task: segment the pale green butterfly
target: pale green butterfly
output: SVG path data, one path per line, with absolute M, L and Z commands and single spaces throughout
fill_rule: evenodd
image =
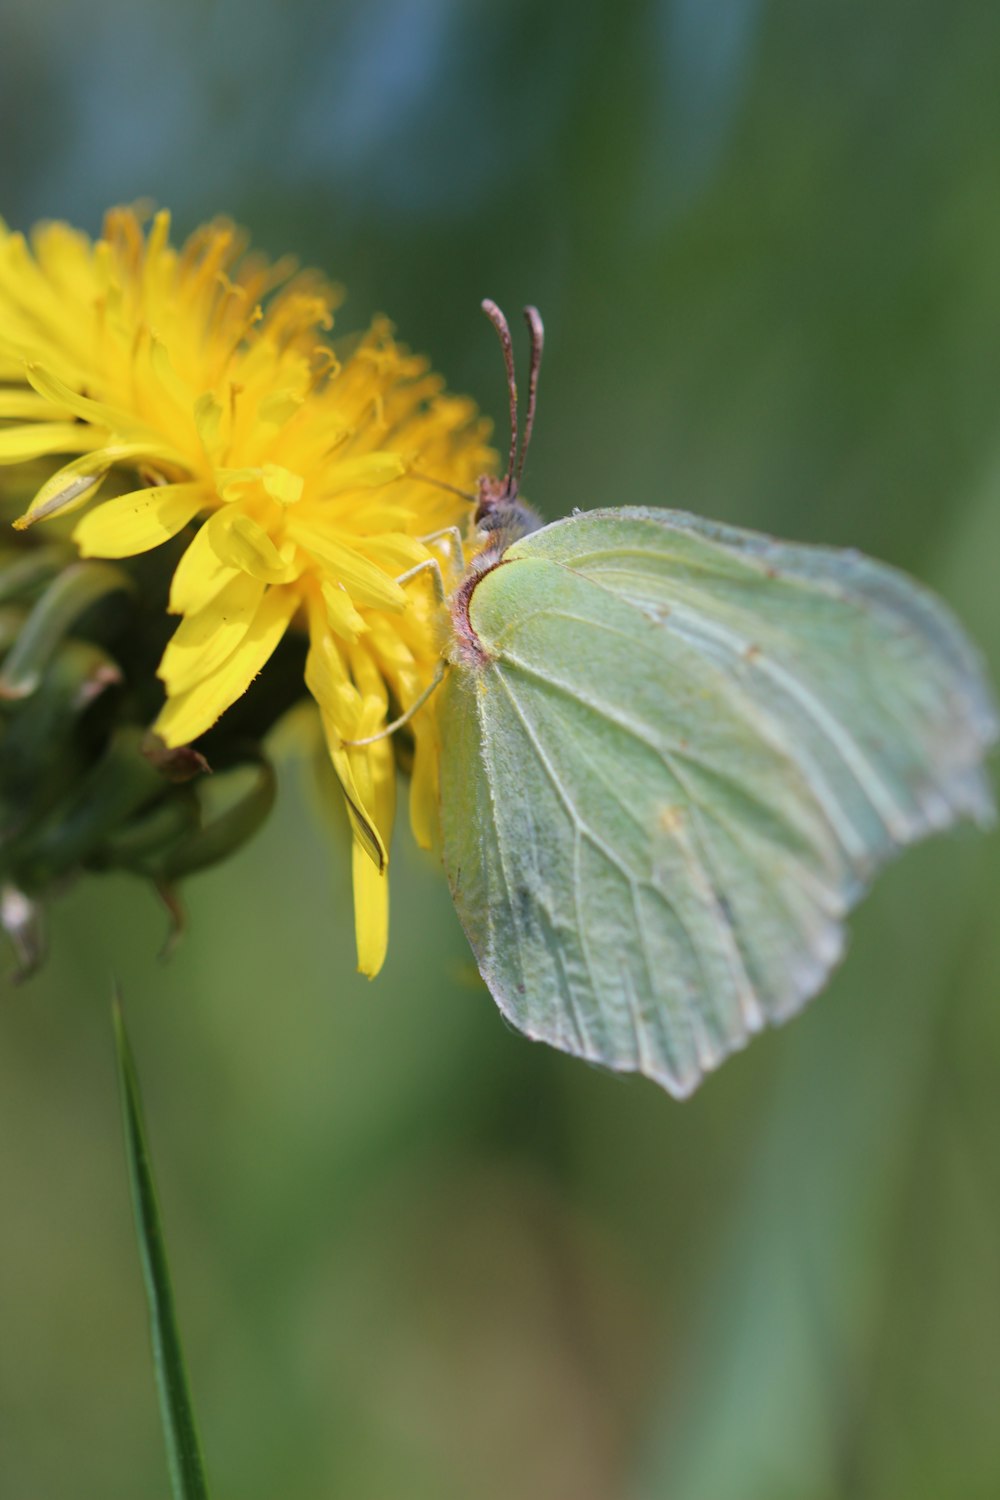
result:
M 511 404 L 511 450 L 505 478 L 481 480 L 474 518 L 486 541 L 449 601 L 453 632 L 440 712 L 442 850 L 453 899 L 486 983 L 503 1015 L 519 1031 L 611 1069 L 643 1073 L 680 1097 L 765 1024 L 787 1020 L 821 987 L 844 950 L 843 919 L 882 865 L 902 848 L 966 815 L 986 825 L 994 807 L 981 759 L 999 732 L 993 698 L 977 653 L 944 604 L 901 573 L 855 552 L 786 543 L 675 511 L 634 507 L 590 511 L 544 526 L 517 494 L 535 411 L 543 325 L 535 308 L 525 310 L 533 341 L 525 440 L 517 459 L 517 403 L 510 332 L 496 304 L 484 303 L 503 345 Z

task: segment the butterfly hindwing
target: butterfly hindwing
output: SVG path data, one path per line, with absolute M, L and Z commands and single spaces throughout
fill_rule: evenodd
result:
M 469 616 L 489 659 L 453 666 L 442 707 L 442 813 L 446 863 L 456 903 L 485 978 L 502 1012 L 523 1032 L 616 1069 L 641 1071 L 681 1095 L 765 1022 L 784 1019 L 817 990 L 843 949 L 842 919 L 878 866 L 899 847 L 965 814 L 987 819 L 991 796 L 978 762 L 996 732 L 991 698 L 972 649 L 944 606 L 896 572 L 852 553 L 787 545 L 673 512 L 625 509 L 581 514 L 523 538 L 473 590 Z

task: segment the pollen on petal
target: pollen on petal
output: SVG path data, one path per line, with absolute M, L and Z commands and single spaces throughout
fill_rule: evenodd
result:
M 224 664 L 245 638 L 252 625 L 265 593 L 266 584 L 240 573 L 198 612 L 185 615 L 167 646 L 157 672 L 171 696 L 182 694 L 213 673 Z
M 148 487 L 104 502 L 90 511 L 74 528 L 73 536 L 82 555 L 92 557 L 121 558 L 146 552 L 175 536 L 208 504 L 208 498 L 204 486 L 198 483 L 180 484 Z

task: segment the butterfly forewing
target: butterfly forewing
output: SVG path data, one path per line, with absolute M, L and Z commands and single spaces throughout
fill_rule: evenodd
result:
M 497 1004 L 519 1030 L 611 1067 L 643 1072 L 681 1095 L 763 1023 L 790 1015 L 818 988 L 842 949 L 841 919 L 876 867 L 900 846 L 964 813 L 986 818 L 991 797 L 978 762 L 996 731 L 991 699 L 974 654 L 945 608 L 902 576 L 854 554 L 784 545 L 672 512 L 625 510 L 578 515 L 517 542 L 471 595 L 470 619 L 490 659 L 453 667 L 443 708 L 442 806 L 446 863 L 460 915 Z

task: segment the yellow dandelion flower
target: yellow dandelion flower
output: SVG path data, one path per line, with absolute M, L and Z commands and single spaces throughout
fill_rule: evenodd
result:
M 417 474 L 467 492 L 494 459 L 473 403 L 447 394 L 425 361 L 395 343 L 389 323 L 379 319 L 348 354 L 338 354 L 327 341 L 338 296 L 319 276 L 249 254 L 241 234 L 225 220 L 206 225 L 178 249 L 170 244 L 168 214 L 158 213 L 146 229 L 135 210 L 117 209 L 96 241 L 60 223 L 43 224 L 28 241 L 0 224 L 0 463 L 9 465 L 59 455 L 74 455 L 45 481 L 16 525 L 22 527 L 88 505 L 72 536 L 86 557 L 121 558 L 150 550 L 198 523 L 173 576 L 169 608 L 182 618 L 159 667 L 167 699 L 154 727 L 170 748 L 196 741 L 246 690 L 290 627 L 308 630 L 307 685 L 319 707 L 331 758 L 345 795 L 355 835 L 353 860 L 359 968 L 371 976 L 381 967 L 388 933 L 387 852 L 394 812 L 394 752 L 389 738 L 351 748 L 386 724 L 391 706 L 404 713 L 431 683 L 439 657 L 436 602 L 428 588 L 396 581 L 432 555 L 428 538 L 464 519 L 461 500 Z M 431 706 L 414 717 L 415 756 L 410 805 L 414 833 L 425 846 L 432 836 L 436 802 L 437 728 Z M 112 473 L 133 476 L 134 489 L 89 506 Z

